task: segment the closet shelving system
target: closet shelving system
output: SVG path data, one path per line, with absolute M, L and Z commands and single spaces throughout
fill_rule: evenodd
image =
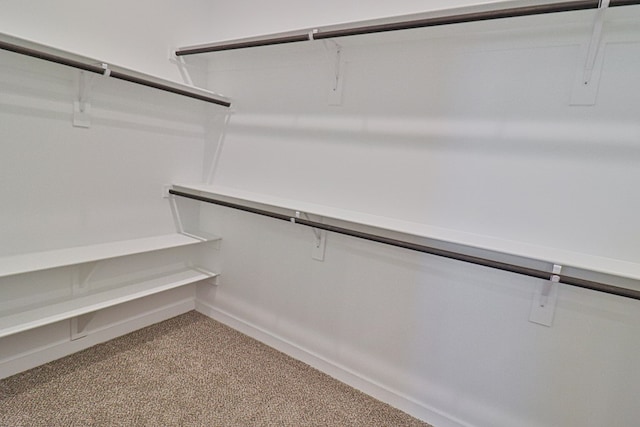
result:
M 640 281 L 640 264 L 567 251 L 489 238 L 402 221 L 322 206 L 302 203 L 201 184 L 177 184 L 169 191 L 172 195 L 224 206 L 331 232 L 338 233 L 416 251 L 457 260 L 633 299 L 640 300 L 640 291 L 591 280 L 559 274 L 557 265 Z M 182 47 L 175 51 L 176 57 L 291 43 L 300 43 L 362 35 L 492 20 L 595 9 L 604 12 L 606 8 L 639 5 L 640 0 L 597 0 L 554 2 L 524 1 L 509 2 L 513 7 L 498 8 L 494 5 L 482 5 L 338 25 L 312 28 L 274 34 Z M 328 219 L 350 222 L 418 237 L 437 240 L 470 248 L 478 248 L 500 253 L 519 256 L 537 261 L 548 260 L 549 270 L 542 270 L 452 251 L 343 227 L 311 221 L 300 217 L 299 212 L 318 215 Z M 290 215 L 274 212 L 273 208 L 297 212 Z M 264 208 L 255 208 L 256 203 Z
M 77 274 L 83 278 L 76 283 L 70 283 L 69 294 L 52 300 L 45 300 L 37 304 L 6 311 L 0 315 L 0 338 L 49 324 L 90 313 L 109 307 L 200 281 L 215 278 L 218 274 L 196 266 L 180 268 L 133 282 L 128 281 L 105 289 L 99 288 L 93 289 L 88 279 L 98 263 L 113 259 L 186 246 L 202 244 L 208 240 L 177 233 L 165 235 L 83 246 L 17 255 L 0 258 L 0 278 L 29 274 L 45 270 L 70 267 L 84 270 L 83 274 L 79 269 Z
M 305 219 L 296 214 L 286 215 L 268 209 L 273 207 L 319 215 L 325 218 L 357 223 L 376 228 L 539 260 L 553 258 L 555 263 L 640 281 L 640 264 L 607 259 L 501 241 L 474 241 L 467 235 L 454 235 L 431 227 L 316 205 L 311 205 L 250 194 L 230 192 L 205 185 L 176 184 L 169 192 L 172 196 L 189 198 L 242 210 L 306 226 L 426 253 L 458 260 L 634 299 L 640 300 L 640 291 L 536 269 L 410 242 L 399 239 Z M 93 265 L 102 261 L 202 243 L 209 240 L 177 233 L 175 234 L 5 257 L 0 259 L 0 278 L 30 274 L 44 270 L 70 267 L 82 270 L 84 279 L 74 285 L 79 291 L 61 299 L 0 313 L 0 338 L 62 320 L 72 318 L 125 302 L 216 276 L 213 272 L 194 266 L 188 266 L 181 270 L 92 293 L 86 282 Z M 520 6 L 503 9 L 493 9 L 487 5 L 389 19 L 310 29 L 180 48 L 174 54 L 181 56 L 286 43 L 292 43 L 444 25 L 600 8 L 639 5 L 640 0 L 592 0 L 545 3 L 533 2 L 519 2 Z M 231 103 L 227 98 L 206 90 L 169 81 L 6 35 L 0 35 L 0 49 L 157 89 L 229 108 Z M 249 206 L 257 203 L 267 208 L 261 209 Z
M 124 275 L 122 280 L 99 285 L 92 283 L 91 277 L 97 266 L 114 260 L 134 257 L 219 240 L 215 236 L 203 237 L 180 233 L 68 248 L 0 257 L 0 279 L 18 282 L 18 286 L 9 284 L 4 290 L 10 294 L 0 305 L 0 338 L 64 320 L 72 319 L 109 307 L 204 280 L 213 280 L 218 274 L 190 263 L 178 263 L 170 268 L 156 268 L 151 274 Z M 228 98 L 209 91 L 105 63 L 101 61 L 4 34 L 0 34 L 0 49 L 73 68 L 140 85 L 228 108 L 231 104 Z M 39 272 L 70 268 L 69 282 L 64 289 L 52 289 L 47 280 L 42 280 L 38 295 L 20 296 L 19 286 L 24 277 L 32 277 Z

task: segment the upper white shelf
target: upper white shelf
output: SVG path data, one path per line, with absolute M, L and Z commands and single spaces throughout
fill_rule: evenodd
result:
M 423 224 L 322 205 L 264 195 L 226 187 L 197 184 L 173 184 L 176 190 L 205 196 L 220 197 L 231 201 L 246 202 L 317 215 L 327 218 L 355 223 L 382 229 L 459 245 L 522 257 L 610 275 L 640 280 L 640 264 L 636 263 L 551 247 L 539 246 L 526 243 L 470 233 Z
M 79 264 L 147 252 L 201 243 L 204 240 L 180 234 L 170 234 L 165 235 L 76 247 L 4 257 L 0 258 L 0 277 L 8 276 L 42 270 Z
M 427 10 L 423 12 L 323 26 L 319 26 L 291 31 L 183 47 L 176 50 L 176 55 L 182 56 L 273 45 L 310 42 L 321 40 L 340 38 L 342 44 L 345 37 L 367 35 L 452 25 L 495 20 L 503 21 L 507 18 L 519 18 L 542 15 L 546 16 L 563 12 L 571 12 L 635 4 L 638 2 L 631 0 L 620 1 L 612 0 L 610 5 L 604 6 L 595 1 L 511 0 L 502 0 L 464 6 L 456 6 L 452 8 Z
M 0 49 L 67 66 L 140 85 L 215 104 L 225 107 L 230 107 L 230 100 L 223 96 L 201 88 L 184 84 L 115 65 L 105 63 L 96 59 L 87 57 L 63 50 L 6 34 L 0 32 Z

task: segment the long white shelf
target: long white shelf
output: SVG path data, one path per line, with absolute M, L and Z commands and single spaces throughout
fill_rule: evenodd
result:
M 217 274 L 195 269 L 186 269 L 165 276 L 117 288 L 80 296 L 60 302 L 26 310 L 15 314 L 0 317 L 0 338 L 42 326 L 71 318 L 130 301 L 206 279 L 214 278 Z
M 74 53 L 13 36 L 8 34 L 0 33 L 0 49 L 71 67 L 140 85 L 149 87 L 227 107 L 231 105 L 229 99 L 223 96 L 204 89 L 154 76 L 101 61 Z
M 4 277 L 19 274 L 79 264 L 147 252 L 201 243 L 205 240 L 185 235 L 177 234 L 172 234 L 98 244 L 16 255 L 0 258 L 0 277 Z
M 640 264 L 631 262 L 557 248 L 541 246 L 489 236 L 481 235 L 386 217 L 294 200 L 286 199 L 225 187 L 200 184 L 173 184 L 175 190 L 198 195 L 223 198 L 230 201 L 256 203 L 261 205 L 318 215 L 327 218 L 355 223 L 377 228 L 469 247 L 482 249 L 561 265 L 604 274 L 640 280 Z

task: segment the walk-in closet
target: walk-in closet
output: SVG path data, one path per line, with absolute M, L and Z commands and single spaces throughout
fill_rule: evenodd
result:
M 393 2 L 211 0 L 108 2 L 4 0 L 0 7 L 0 426 L 124 425 L 234 426 L 635 427 L 640 416 L 640 195 L 640 0 L 400 0 Z

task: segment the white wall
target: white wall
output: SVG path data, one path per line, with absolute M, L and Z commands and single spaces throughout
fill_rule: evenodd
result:
M 321 2 L 309 0 L 296 1 L 284 0 L 274 0 L 263 6 L 252 0 L 240 0 L 232 2 L 215 2 L 209 30 L 209 38 L 202 42 L 208 42 L 273 33 L 346 23 L 362 20 L 385 18 L 393 16 L 436 11 L 459 7 L 506 3 L 510 0 L 402 0 L 390 2 L 380 1 L 369 1 L 365 3 L 357 0 L 342 1 L 338 0 L 329 0 Z
M 605 34 L 606 48 L 596 105 L 570 106 L 573 85 L 591 35 L 593 12 L 475 24 L 339 41 L 346 64 L 343 106 L 329 106 L 327 102 L 333 65 L 321 42 L 210 55 L 210 85 L 232 97 L 237 110 L 226 133 L 213 184 L 245 191 L 338 207 L 471 233 L 634 262 L 640 254 L 635 243 L 640 230 L 633 216 L 640 206 L 629 183 L 638 182 L 638 84 L 640 37 L 637 29 L 638 7 L 609 10 Z M 329 234 L 325 262 L 311 260 L 312 231 L 288 224 L 213 207 L 203 207 L 202 226 L 223 235 L 221 287 L 200 294 L 202 309 L 319 366 L 333 365 L 336 376 L 357 383 L 352 374 L 364 380 L 364 388 L 437 425 L 512 426 L 633 426 L 640 414 L 632 396 L 638 395 L 640 371 L 633 362 L 640 356 L 637 302 L 562 285 L 552 328 L 528 322 L 532 298 L 539 281 Z M 280 12 L 299 3 L 282 1 L 278 7 L 251 5 L 267 33 L 325 23 L 331 19 L 316 9 L 298 11 L 295 23 Z M 335 22 L 359 17 L 328 4 Z M 229 29 L 229 34 L 247 36 L 259 32 L 251 25 L 243 30 Z M 229 6 L 229 17 L 240 17 L 234 6 Z
M 186 44 L 198 43 L 207 38 L 211 2 L 204 0 L 171 1 L 167 0 L 156 1 L 152 0 L 103 2 L 89 2 L 78 0 L 64 0 L 53 2 L 42 0 L 26 2 L 15 0 L 3 0 L 0 18 L 0 32 L 30 40 L 113 64 L 165 78 L 183 82 L 182 77 L 177 67 L 168 61 L 169 48 Z

